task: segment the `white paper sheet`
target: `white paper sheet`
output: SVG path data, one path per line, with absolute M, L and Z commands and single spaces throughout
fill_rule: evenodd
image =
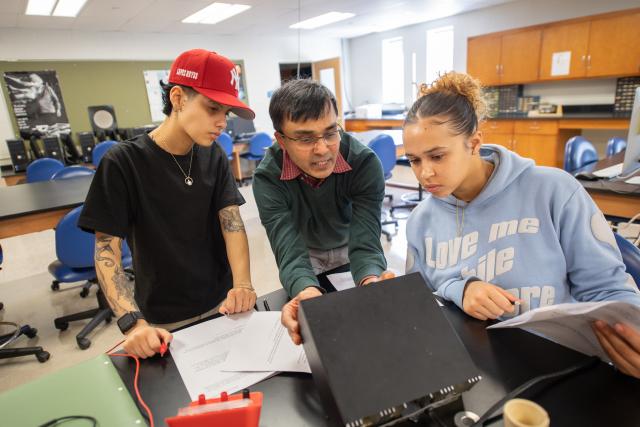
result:
M 327 276 L 327 278 L 336 289 L 337 291 L 341 291 L 347 289 L 356 287 L 351 273 L 352 272 L 345 272 L 343 273 L 335 273 Z
M 554 52 L 552 56 L 551 72 L 551 76 L 561 76 L 570 74 L 571 51 L 564 51 L 560 52 Z
M 635 176 L 626 180 L 625 182 L 629 184 L 636 184 L 636 185 L 640 184 L 640 176 Z
M 217 318 L 174 333 L 171 345 L 171 353 L 180 374 L 192 400 L 197 400 L 199 394 L 204 393 L 207 398 L 218 397 L 222 391 L 233 393 L 243 389 L 263 380 L 275 374 L 275 372 L 224 372 L 219 368 L 226 359 L 230 348 L 231 341 L 242 332 L 251 316 L 251 312 L 226 317 Z
M 234 338 L 231 344 L 231 349 L 225 362 L 219 368 L 226 371 L 272 371 L 303 372 L 310 373 L 311 371 L 307 361 L 303 346 L 297 346 L 293 344 L 286 330 L 280 322 L 281 312 L 277 311 L 253 312 L 243 331 Z
M 598 177 L 605 178 L 611 178 L 617 176 L 621 174 L 623 169 L 623 163 L 621 163 L 593 172 L 592 174 Z
M 487 329 L 512 328 L 518 327 L 542 336 L 550 340 L 583 353 L 600 357 L 604 361 L 611 362 L 601 347 L 592 329 L 591 324 L 598 319 L 613 325 L 620 322 L 640 330 L 640 308 L 631 304 L 619 301 L 605 301 L 603 302 L 570 303 L 551 306 L 535 309 L 513 318 L 488 327 Z

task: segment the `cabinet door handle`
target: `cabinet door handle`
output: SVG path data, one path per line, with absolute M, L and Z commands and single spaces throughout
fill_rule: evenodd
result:
M 503 64 L 500 64 L 500 74 L 503 75 L 504 73 L 504 68 Z
M 498 74 L 499 76 L 500 72 L 500 65 L 498 64 L 496 64 L 496 74 Z
M 587 67 L 590 68 L 591 66 L 591 56 L 589 53 L 587 56 Z
M 581 60 L 584 64 L 586 61 L 586 55 L 582 55 Z

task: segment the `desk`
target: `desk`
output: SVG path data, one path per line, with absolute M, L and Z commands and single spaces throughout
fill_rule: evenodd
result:
M 518 329 L 485 330 L 486 323 L 471 318 L 453 305 L 447 305 L 442 309 L 467 348 L 484 378 L 469 391 L 462 395 L 466 409 L 481 414 L 505 394 L 533 377 L 568 367 L 585 359 L 583 355 Z M 637 403 L 640 392 L 640 381 L 618 373 L 610 366 L 601 363 L 595 368 L 549 386 L 545 384 L 527 392 L 522 397 L 535 400 L 549 412 L 553 427 L 571 426 L 613 426 L 620 427 L 640 425 L 640 408 Z M 311 376 L 306 374 L 281 374 L 254 385 L 251 389 L 265 394 L 261 417 L 260 426 L 269 427 L 327 426 L 320 400 Z M 152 410 L 158 425 L 162 425 L 164 418 L 175 415 L 179 407 L 185 406 L 190 400 L 170 353 L 162 359 L 156 357 L 142 361 L 139 382 L 141 394 Z M 113 363 L 132 394 L 135 363 L 127 358 L 114 358 Z M 279 310 L 286 299 L 283 291 L 277 291 L 259 298 L 257 305 L 262 311 L 265 299 L 272 310 Z
M 578 179 L 579 181 L 588 192 L 596 204 L 605 215 L 630 218 L 639 213 L 640 213 L 640 185 L 628 184 L 623 181 L 599 180 L 591 181 Z M 624 161 L 624 151 L 613 156 L 588 165 L 575 171 L 574 174 L 582 172 L 589 173 L 606 168 Z
M 402 129 L 389 129 L 387 130 L 372 130 L 361 132 L 348 132 L 355 138 L 364 145 L 368 145 L 374 138 L 382 134 L 385 134 L 391 136 L 394 142 L 396 149 L 396 156 L 399 157 L 404 155 L 404 150 L 402 134 Z
M 93 177 L 87 176 L 59 181 L 48 181 L 5 187 L 0 187 L 0 239 L 54 228 L 60 219 L 72 209 L 84 203 L 87 194 Z

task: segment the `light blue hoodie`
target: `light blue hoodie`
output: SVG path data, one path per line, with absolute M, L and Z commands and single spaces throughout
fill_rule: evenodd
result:
M 485 145 L 481 152 L 485 159 L 493 163 L 495 168 L 487 184 L 477 197 L 468 204 L 451 195 L 446 198 L 428 197 L 415 208 L 408 220 L 407 229 L 408 250 L 406 273 L 419 271 L 437 295 L 462 307 L 464 285 L 472 277 L 497 285 L 524 301 L 514 315 L 539 307 L 577 301 L 623 300 L 640 306 L 640 292 L 625 268 L 613 234 L 600 211 L 582 186 L 570 175 L 559 169 L 535 166 L 532 160 L 523 158 L 501 146 Z

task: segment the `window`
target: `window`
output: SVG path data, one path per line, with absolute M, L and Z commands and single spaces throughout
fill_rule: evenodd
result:
M 430 84 L 437 79 L 439 75 L 443 74 L 453 69 L 453 26 L 446 26 L 427 31 L 426 72 L 426 83 Z
M 402 37 L 395 37 L 397 38 L 383 39 L 382 44 L 382 103 L 404 103 L 404 64 L 403 41 Z

